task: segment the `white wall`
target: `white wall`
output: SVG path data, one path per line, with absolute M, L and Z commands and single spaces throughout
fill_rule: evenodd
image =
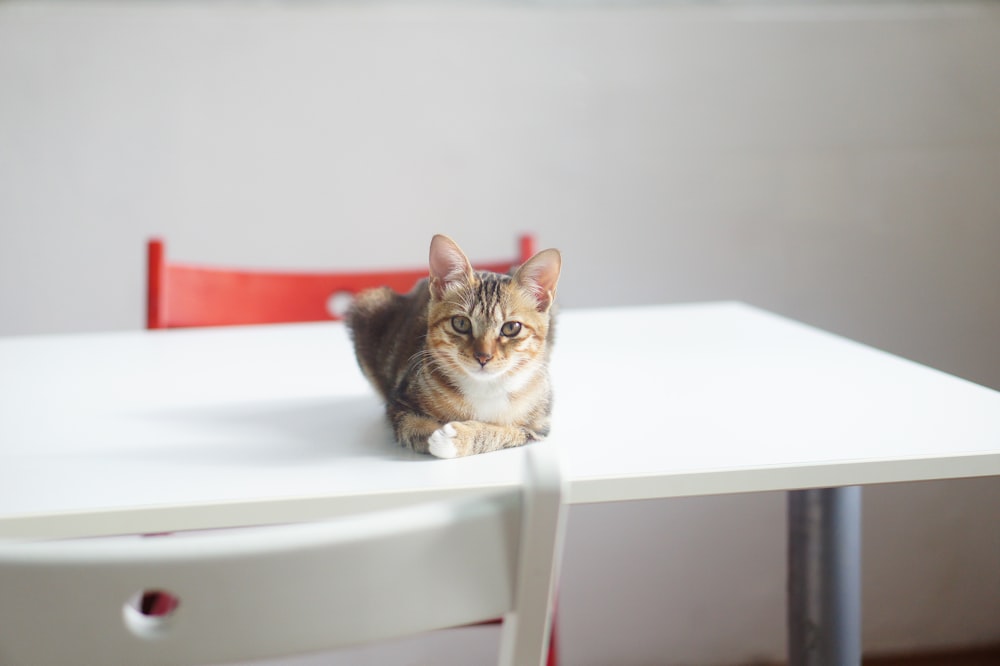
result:
M 38 3 L 0 2 L 0 335 L 134 328 L 142 326 L 143 242 L 153 232 L 166 236 L 171 255 L 189 260 L 299 267 L 421 264 L 432 232 L 452 234 L 473 258 L 511 254 L 515 233 L 528 228 L 565 253 L 561 295 L 564 307 L 739 298 L 997 388 L 1000 375 L 1000 6 L 964 4 L 665 7 L 534 7 L 526 4 L 180 3 Z M 783 498 L 776 494 L 575 507 L 571 513 L 562 596 L 564 658 L 569 665 L 720 664 L 780 656 L 783 642 Z M 865 498 L 865 645 L 877 651 L 1000 642 L 1000 484 L 995 479 L 869 488 Z

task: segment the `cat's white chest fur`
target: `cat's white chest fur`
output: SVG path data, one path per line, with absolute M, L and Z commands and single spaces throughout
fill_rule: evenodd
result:
M 462 379 L 460 389 L 463 396 L 472 408 L 474 420 L 505 425 L 513 424 L 523 417 L 518 408 L 523 409 L 524 404 L 512 402 L 511 395 L 523 389 L 535 374 L 532 368 L 520 372 L 510 373 L 492 379 L 482 380 L 467 377 Z
M 474 411 L 474 420 L 502 424 L 508 424 L 513 421 L 512 417 L 510 396 L 504 381 L 500 378 L 489 380 L 475 380 L 470 378 L 462 381 L 461 391 L 464 397 Z

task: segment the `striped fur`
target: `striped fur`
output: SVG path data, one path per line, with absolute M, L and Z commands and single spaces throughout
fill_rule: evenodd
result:
M 360 368 L 383 398 L 398 442 L 416 451 L 443 457 L 456 457 L 513 447 L 544 438 L 549 430 L 551 395 L 548 368 L 552 337 L 552 307 L 562 261 L 557 249 L 540 252 L 510 275 L 474 271 L 462 251 L 450 238 L 438 235 L 431 241 L 429 277 L 404 296 L 382 287 L 359 294 L 347 318 Z

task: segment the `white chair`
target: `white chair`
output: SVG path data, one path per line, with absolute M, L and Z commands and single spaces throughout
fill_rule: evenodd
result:
M 499 663 L 505 666 L 541 665 L 545 657 L 552 597 L 562 533 L 562 480 L 551 443 L 528 445 L 523 488 L 347 517 L 329 522 L 181 535 L 171 538 L 108 538 L 0 544 L 0 665 L 45 666 L 93 664 L 212 664 L 308 653 L 504 617 Z M 147 590 L 165 590 L 180 599 L 176 611 L 162 618 L 141 614 L 134 603 Z

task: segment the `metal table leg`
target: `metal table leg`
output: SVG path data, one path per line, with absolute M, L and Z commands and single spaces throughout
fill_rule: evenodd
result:
M 861 487 L 842 487 L 788 492 L 788 657 L 790 666 L 859 666 L 861 662 L 861 535 Z

